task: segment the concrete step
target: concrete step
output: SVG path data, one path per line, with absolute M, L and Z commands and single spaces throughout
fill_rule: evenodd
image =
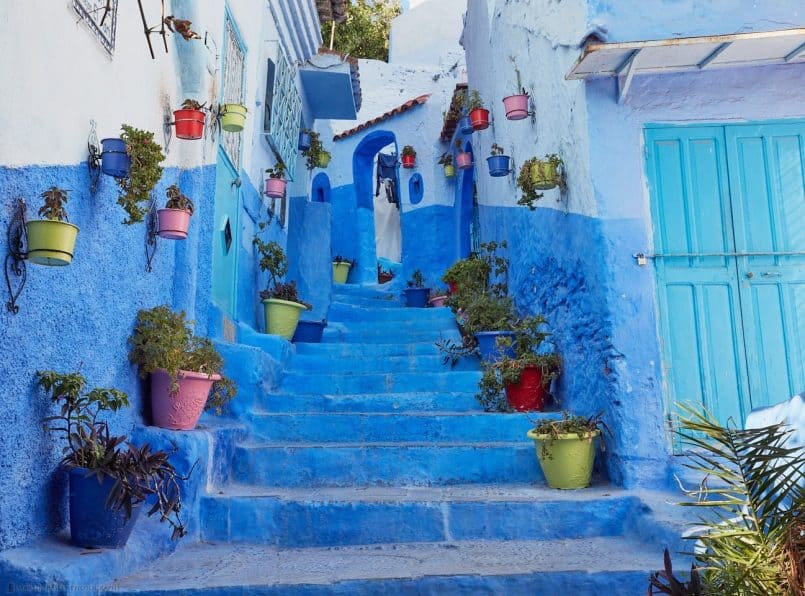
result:
M 432 391 L 438 392 L 442 391 L 471 392 L 477 390 L 481 375 L 481 371 L 451 371 L 447 372 L 339 374 L 313 374 L 301 372 L 286 373 L 281 384 L 282 391 L 293 394 L 329 395 Z
M 136 596 L 173 594 L 182 596 L 251 594 L 292 596 L 335 594 L 363 596 L 380 594 L 457 596 L 487 594 L 512 596 L 555 595 L 591 596 L 595 595 L 642 596 L 646 592 L 648 572 L 662 566 L 662 553 L 640 542 L 616 536 L 578 539 L 539 541 L 457 541 L 289 549 L 266 545 L 197 543 L 188 545 L 137 573 L 114 583 L 107 594 Z
M 319 443 L 280 442 L 243 444 L 236 449 L 233 460 L 233 480 L 238 483 L 265 486 L 295 487 L 382 486 L 439 486 L 455 484 L 526 483 L 538 483 L 544 480 L 537 461 L 533 444 L 526 439 L 519 443 L 507 442 L 455 442 Z
M 471 411 L 480 412 L 484 410 L 475 397 L 475 392 L 439 392 L 427 391 L 423 392 L 337 395 L 323 395 L 271 394 L 262 396 L 257 400 L 266 412 L 400 412 L 423 411 Z
M 442 338 L 449 339 L 457 343 L 461 343 L 461 335 L 456 327 L 441 329 L 426 328 L 406 330 L 398 330 L 391 325 L 385 325 L 366 329 L 352 330 L 334 326 L 327 326 L 322 336 L 322 343 L 345 343 L 386 344 L 392 342 L 397 342 L 401 344 L 406 344 L 426 342 L 435 342 Z
M 382 298 L 390 296 L 396 296 L 397 294 L 385 288 L 382 288 L 376 285 L 342 284 L 334 284 L 332 290 L 332 295 L 340 297 L 373 297 Z
M 456 320 L 452 312 L 448 307 L 426 308 L 404 308 L 400 306 L 389 306 L 382 303 L 378 304 L 373 303 L 369 306 L 364 306 L 345 301 L 338 300 L 331 303 L 327 319 L 335 322 L 360 321 L 392 322 L 422 320 Z
M 416 442 L 439 441 L 454 442 L 458 441 L 519 442 L 526 440 L 526 432 L 533 427 L 535 418 L 556 418 L 559 414 L 530 413 L 414 412 L 400 413 L 264 413 L 255 415 L 252 425 L 254 438 L 275 442 L 380 442 L 403 441 Z
M 335 358 L 306 354 L 297 354 L 292 357 L 289 364 L 289 372 L 319 373 L 326 374 L 334 373 L 349 374 L 407 372 L 439 372 L 479 370 L 480 366 L 478 359 L 472 358 L 463 358 L 452 369 L 449 363 L 445 364 L 442 356 L 413 355 L 409 356 L 391 356 L 376 358 L 359 357 L 341 358 Z
M 363 319 L 342 321 L 340 322 L 329 319 L 326 331 L 339 331 L 343 333 L 375 335 L 379 333 L 392 334 L 394 338 L 399 338 L 401 342 L 409 334 L 429 332 L 437 336 L 441 332 L 459 330 L 453 317 L 433 317 L 431 318 L 416 318 L 392 321 L 384 320 L 367 320 Z
M 449 540 L 549 540 L 622 535 L 625 527 L 636 517 L 644 514 L 639 498 L 606 485 L 579 491 L 560 491 L 547 488 L 504 484 L 495 486 L 415 487 L 325 488 L 312 491 L 307 488 L 281 489 L 236 485 L 223 487 L 217 494 L 205 497 L 201 503 L 202 540 L 229 542 L 247 542 L 289 547 L 334 546 L 404 542 L 435 542 Z
M 296 353 L 302 355 L 315 355 L 332 358 L 382 358 L 394 356 L 412 356 L 425 355 L 436 356 L 441 354 L 432 338 L 427 341 L 408 343 L 388 343 L 393 339 L 389 337 L 385 343 L 303 343 L 295 344 Z

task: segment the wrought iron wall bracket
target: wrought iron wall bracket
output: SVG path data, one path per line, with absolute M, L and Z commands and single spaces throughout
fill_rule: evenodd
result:
M 152 269 L 153 260 L 157 251 L 158 223 L 158 213 L 156 207 L 156 200 L 152 198 L 150 203 L 148 212 L 145 218 L 146 227 L 145 242 L 146 265 L 145 270 L 150 273 Z
M 96 122 L 90 119 L 90 132 L 87 139 L 88 158 L 87 162 L 90 184 L 89 189 L 92 196 L 97 192 L 101 171 L 101 164 L 102 154 L 97 136 L 96 127 Z
M 166 100 L 163 105 L 163 129 L 164 149 L 166 156 L 169 152 L 170 148 L 169 148 L 172 135 L 172 128 L 175 123 L 172 118 L 173 114 L 168 100 Z
M 26 205 L 24 199 L 18 198 L 14 207 L 14 212 L 7 229 L 7 252 L 4 263 L 4 273 L 9 299 L 6 303 L 6 309 L 13 314 L 17 314 L 19 310 L 18 300 L 25 285 L 27 277 L 26 259 L 27 255 L 26 214 Z

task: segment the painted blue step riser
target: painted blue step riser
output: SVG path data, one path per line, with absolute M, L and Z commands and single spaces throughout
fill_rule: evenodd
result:
M 434 320 L 392 321 L 349 321 L 335 322 L 331 320 L 325 332 L 331 334 L 335 332 L 355 334 L 364 334 L 370 336 L 380 334 L 392 335 L 401 341 L 410 334 L 428 333 L 437 335 L 441 333 L 458 330 L 455 320 L 445 319 L 436 319 Z
M 544 540 L 575 539 L 602 536 L 618 536 L 622 534 L 624 521 L 630 518 L 639 501 L 629 498 L 608 500 L 520 502 L 398 502 L 388 503 L 354 502 L 287 501 L 274 498 L 246 498 L 208 497 L 201 503 L 202 540 L 256 543 L 287 547 L 319 547 L 411 542 L 434 542 L 454 540 Z
M 433 341 L 408 344 L 392 343 L 362 344 L 310 343 L 300 343 L 295 345 L 297 354 L 335 358 L 383 358 L 391 356 L 415 356 L 419 355 L 436 356 L 441 354 Z
M 401 344 L 412 343 L 435 342 L 441 339 L 449 339 L 460 344 L 461 340 L 460 333 L 455 329 L 410 331 L 398 333 L 393 329 L 386 328 L 369 331 L 353 331 L 328 328 L 323 332 L 322 343 L 336 343 L 340 342 L 351 343 L 382 344 L 387 344 L 391 342 L 397 342 Z
M 319 373 L 326 374 L 334 373 L 351 374 L 393 372 L 438 372 L 461 371 L 478 371 L 480 365 L 477 359 L 469 358 L 461 359 L 452 369 L 449 363 L 445 364 L 442 356 L 398 356 L 378 358 L 363 358 L 335 359 L 327 357 L 304 355 L 296 355 L 290 360 L 289 372 Z
M 528 414 L 488 414 L 419 416 L 400 414 L 378 415 L 356 414 L 295 414 L 288 415 L 265 415 L 256 417 L 252 425 L 254 436 L 262 440 L 277 442 L 305 441 L 310 442 L 380 442 L 399 441 L 420 442 L 503 441 L 522 442 L 527 439 L 526 432 L 534 426 L 530 419 L 540 417 L 555 417 L 555 415 Z
M 353 284 L 334 284 L 332 292 L 334 295 L 357 296 L 377 296 L 396 295 L 387 289 L 378 286 Z
M 402 373 L 347 375 L 314 375 L 306 373 L 287 373 L 280 384 L 283 392 L 297 394 L 332 395 L 367 393 L 375 393 L 437 391 L 471 392 L 477 390 L 481 375 L 479 371 L 458 371 L 454 372 L 428 373 Z
M 375 446 L 370 444 L 362 447 L 241 447 L 236 454 L 234 462 L 234 477 L 237 482 L 280 487 L 324 486 L 339 487 L 360 485 L 371 486 L 432 486 L 479 483 L 542 483 L 542 474 L 536 459 L 534 447 L 528 445 L 494 446 L 477 443 L 470 446 Z
M 445 307 L 437 308 L 416 309 L 396 307 L 377 307 L 369 308 L 354 304 L 339 302 L 332 302 L 328 314 L 328 320 L 340 322 L 351 322 L 355 321 L 374 322 L 439 321 L 456 320 L 450 309 Z
M 391 412 L 422 411 L 481 412 L 483 409 L 472 393 L 426 393 L 357 395 L 351 396 L 285 395 L 265 395 L 257 401 L 268 412 Z
M 247 584 L 225 587 L 172 589 L 168 591 L 156 590 L 119 591 L 109 592 L 117 596 L 241 596 L 247 594 L 251 596 L 371 596 L 385 595 L 404 596 L 476 596 L 481 595 L 529 596 L 540 595 L 595 596 L 606 595 L 629 596 L 641 596 L 646 593 L 647 579 L 652 570 L 646 569 L 592 573 L 575 571 L 548 572 L 518 575 L 486 575 L 428 576 L 412 579 L 353 580 L 326 584 L 261 585 Z
M 348 296 L 340 294 L 341 295 L 333 295 L 333 301 L 337 301 L 355 306 L 365 307 L 392 308 L 405 308 L 403 299 L 398 296 Z

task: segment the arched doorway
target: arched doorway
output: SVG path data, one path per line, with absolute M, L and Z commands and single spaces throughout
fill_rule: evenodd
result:
M 473 166 L 467 169 L 460 170 L 462 176 L 458 188 L 456 221 L 458 257 L 460 259 L 468 257 L 470 252 L 474 250 L 473 236 L 478 236 L 478 231 L 473 229 L 476 190 L 475 177 L 475 160 L 471 143 L 467 141 L 463 150 L 471 154 Z

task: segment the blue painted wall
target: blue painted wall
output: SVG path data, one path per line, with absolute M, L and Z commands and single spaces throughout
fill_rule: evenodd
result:
M 331 244 L 330 237 L 331 205 L 327 203 L 308 202 L 307 197 L 297 197 L 290 200 L 289 211 L 290 221 L 294 223 L 289 230 L 287 255 L 289 263 L 288 279 L 296 280 L 301 298 L 312 304 L 313 309 L 302 313 L 302 318 L 308 320 L 319 320 L 326 318 L 331 296 L 332 280 L 332 260 L 329 248 Z

